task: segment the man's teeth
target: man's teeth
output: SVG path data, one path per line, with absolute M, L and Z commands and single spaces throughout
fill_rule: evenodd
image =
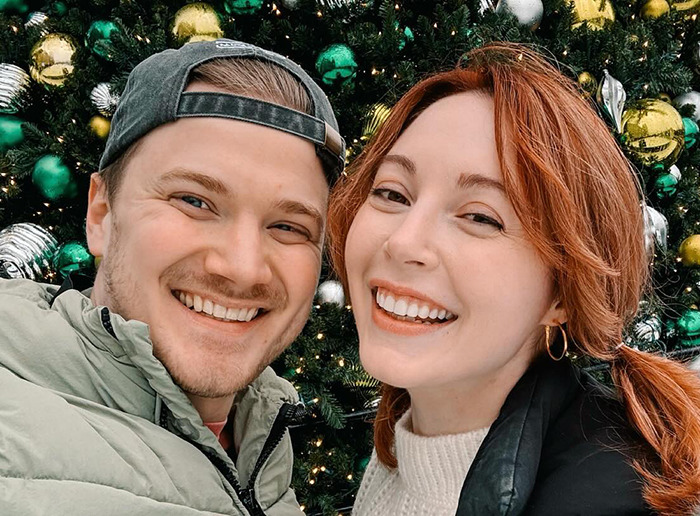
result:
M 410 298 L 396 296 L 382 289 L 378 289 L 376 295 L 376 302 L 385 311 L 397 316 L 409 318 L 409 320 L 421 320 L 439 322 L 452 319 L 456 316 L 442 307 L 431 306 L 427 303 Z
M 203 313 L 218 319 L 229 321 L 250 322 L 258 313 L 260 308 L 229 308 L 219 305 L 208 299 L 199 296 L 183 292 L 178 292 L 177 295 L 181 303 L 197 312 Z

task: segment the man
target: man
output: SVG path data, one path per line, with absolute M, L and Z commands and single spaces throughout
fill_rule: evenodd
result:
M 286 427 L 297 411 L 295 390 L 266 367 L 299 334 L 308 316 L 320 270 L 328 187 L 343 168 L 345 148 L 330 106 L 323 92 L 302 69 L 282 56 L 237 41 L 194 43 L 152 56 L 133 69 L 115 115 L 99 171 L 91 177 L 86 226 L 89 249 L 101 261 L 93 289 L 82 293 L 65 284 L 60 289 L 19 279 L 0 283 L 0 514 L 288 515 L 301 513 L 290 486 L 293 453 Z

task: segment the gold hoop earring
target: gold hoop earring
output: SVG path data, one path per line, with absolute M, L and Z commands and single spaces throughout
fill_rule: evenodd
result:
M 560 356 L 556 357 L 552 354 L 551 349 L 551 327 L 546 325 L 545 329 L 545 343 L 547 352 L 551 359 L 555 361 L 559 361 L 563 359 L 567 352 L 568 348 L 568 341 L 566 333 L 561 324 L 557 323 L 557 325 L 561 331 L 563 338 L 563 350 Z

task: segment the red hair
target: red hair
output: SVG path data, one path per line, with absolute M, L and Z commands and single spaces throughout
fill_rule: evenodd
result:
M 351 222 L 368 195 L 379 164 L 406 127 L 429 105 L 449 95 L 474 90 L 486 92 L 494 102 L 496 143 L 506 192 L 527 234 L 552 271 L 556 290 L 568 317 L 567 329 L 576 353 L 611 362 L 612 375 L 629 421 L 653 451 L 648 458 L 635 458 L 633 464 L 643 478 L 645 500 L 654 510 L 667 515 L 687 515 L 700 505 L 700 379 L 679 363 L 625 346 L 618 348 L 623 330 L 635 314 L 650 271 L 644 244 L 640 189 L 634 171 L 602 120 L 582 97 L 576 84 L 526 46 L 508 43 L 494 43 L 469 53 L 465 66 L 427 78 L 414 86 L 393 108 L 389 117 L 332 193 L 328 224 L 331 259 L 346 288 L 344 249 Z M 381 402 L 375 424 L 375 444 L 379 460 L 391 469 L 397 465 L 393 451 L 394 425 L 411 404 L 407 391 L 383 384 Z M 504 158 L 508 152 L 516 157 L 512 163 Z

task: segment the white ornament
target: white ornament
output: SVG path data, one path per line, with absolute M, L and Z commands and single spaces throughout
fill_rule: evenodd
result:
M 673 165 L 669 168 L 668 172 L 671 176 L 675 178 L 679 183 L 682 179 L 682 175 L 680 170 L 677 165 Z
M 665 250 L 667 245 L 668 222 L 665 216 L 650 206 L 645 206 L 644 221 L 645 219 L 645 232 L 644 236 L 645 240 L 645 246 L 648 254 L 652 255 L 655 243 Z
M 597 94 L 597 102 L 602 105 L 608 115 L 613 121 L 616 129 L 618 133 L 622 132 L 621 123 L 622 116 L 626 99 L 626 92 L 621 82 L 616 79 L 605 68 L 603 78 L 600 82 Z
M 326 303 L 331 303 L 340 306 L 344 306 L 345 298 L 343 288 L 340 282 L 332 280 L 328 280 L 320 284 L 317 290 L 317 294 L 318 300 L 321 304 Z
M 685 105 L 690 105 L 695 109 L 691 115 L 691 116 L 695 122 L 700 122 L 700 93 L 696 91 L 690 91 L 676 97 L 673 101 L 673 105 L 678 108 L 680 108 Z
M 528 27 L 532 31 L 536 30 L 539 26 L 543 16 L 544 9 L 542 0 L 499 0 L 495 10 L 496 13 L 508 12 L 512 14 L 517 18 L 520 25 Z

